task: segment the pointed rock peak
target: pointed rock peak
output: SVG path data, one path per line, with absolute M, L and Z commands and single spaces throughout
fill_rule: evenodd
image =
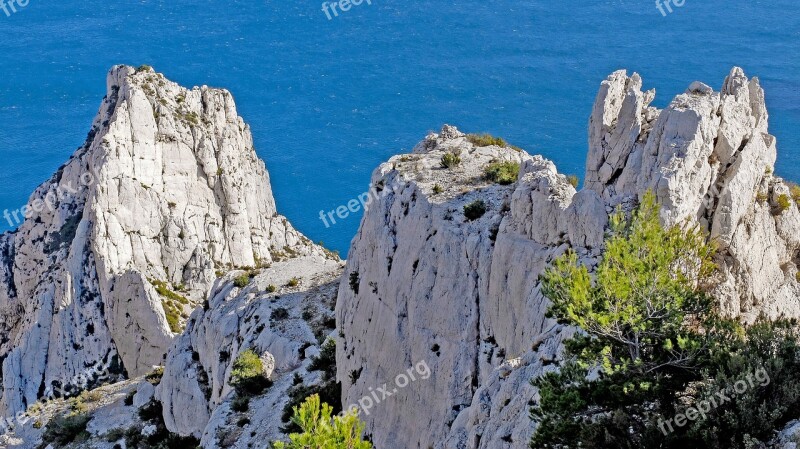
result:
M 641 77 L 636 71 L 629 77 L 626 69 L 622 69 L 614 72 L 607 77 L 602 83 L 603 86 L 617 86 L 618 89 L 627 90 L 631 89 L 638 90 L 642 89 L 643 82 Z
M 439 135 L 443 139 L 450 140 L 465 136 L 465 134 L 461 132 L 454 126 L 447 124 L 445 124 L 442 128 Z
M 460 131 L 454 126 L 445 124 L 439 133 L 430 132 L 423 141 L 418 144 L 411 152 L 416 154 L 427 153 L 434 151 L 444 145 L 449 147 L 456 146 L 463 142 L 456 140 L 466 137 L 466 134 Z
M 126 81 L 127 77 L 131 75 L 136 73 L 136 69 L 130 66 L 124 65 L 114 65 L 109 71 L 107 75 L 107 87 L 109 92 L 115 87 L 120 88 Z
M 721 92 L 726 95 L 736 95 L 740 89 L 748 85 L 748 80 L 742 68 L 738 67 L 733 67 L 731 71 L 724 81 Z
M 265 164 L 257 157 L 249 128 L 238 114 L 230 92 L 204 87 L 184 88 L 148 67 L 114 66 L 107 75 L 108 94 L 101 105 L 86 142 L 52 178 L 37 189 L 31 197 L 32 214 L 12 236 L 0 238 L 0 313 L 14 318 L 0 325 L 0 334 L 11 336 L 0 345 L 0 371 L 5 379 L 0 395 L 0 416 L 10 416 L 42 398 L 41 385 L 71 387 L 86 367 L 114 371 L 115 377 L 141 375 L 163 361 L 163 356 L 218 277 L 237 268 L 253 274 L 280 261 L 306 256 L 320 260 L 330 256 L 293 228 L 286 218 L 277 214 Z

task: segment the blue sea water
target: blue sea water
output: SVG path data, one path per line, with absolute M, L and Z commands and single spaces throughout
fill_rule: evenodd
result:
M 694 80 L 701 80 L 718 89 L 732 65 L 762 79 L 771 115 L 771 130 L 779 139 L 778 175 L 800 180 L 800 5 L 794 0 L 688 0 L 665 18 L 650 0 L 555 1 L 551 0 L 419 1 L 371 0 L 327 20 L 320 1 L 30 0 L 29 5 L 8 17 L 0 9 L 0 211 L 22 207 L 34 188 L 49 177 L 83 141 L 105 90 L 105 74 L 113 64 L 150 65 L 181 84 L 225 87 L 234 93 L 241 115 L 251 124 L 258 153 L 267 162 L 280 212 L 312 239 L 345 253 L 361 219 L 353 216 L 327 229 L 319 218 L 319 210 L 332 210 L 366 190 L 372 169 L 392 155 L 410 149 L 430 131 L 450 122 L 469 132 L 489 132 L 555 161 L 562 172 L 582 174 L 586 155 L 587 121 L 600 81 L 620 67 L 641 73 L 646 88 L 657 88 L 656 106 L 663 107 Z M 3 219 L 0 230 L 9 228 Z

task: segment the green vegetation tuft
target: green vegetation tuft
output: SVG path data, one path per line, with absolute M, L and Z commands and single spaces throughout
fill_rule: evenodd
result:
M 251 278 L 251 276 L 249 273 L 245 273 L 235 278 L 233 282 L 234 286 L 238 287 L 239 288 L 243 288 L 247 286 L 250 282 Z
M 792 201 L 789 196 L 785 194 L 780 194 L 777 200 L 778 213 L 781 214 L 787 211 L 792 206 Z
M 178 333 L 182 332 L 183 328 L 180 322 L 185 313 L 183 306 L 191 304 L 188 299 L 171 290 L 165 282 L 154 279 L 149 279 L 150 283 L 154 286 L 157 292 L 162 298 L 161 304 L 170 329 L 174 333 Z
M 163 297 L 179 303 L 183 305 L 189 305 L 190 301 L 185 297 L 180 295 L 169 289 L 169 288 L 165 282 L 153 279 L 151 279 L 150 282 L 155 288 L 158 294 Z
M 297 277 L 294 277 L 288 281 L 287 286 L 287 287 L 294 288 L 299 286 L 301 282 L 301 279 Z
M 234 362 L 231 374 L 231 384 L 237 391 L 240 396 L 253 396 L 261 394 L 273 384 L 264 374 L 263 363 L 258 355 L 251 348 L 242 352 Z
M 48 423 L 42 436 L 42 442 L 39 448 L 44 448 L 50 445 L 57 448 L 63 447 L 72 443 L 78 443 L 86 441 L 90 436 L 86 430 L 91 417 L 85 413 L 72 413 L 61 415 L 54 418 Z
M 483 134 L 468 134 L 467 137 L 468 141 L 478 147 L 494 146 L 505 147 L 509 146 L 503 138 L 495 137 L 487 133 Z
M 795 203 L 800 204 L 800 185 L 795 184 L 793 183 L 789 183 L 790 193 L 791 196 Z
M 179 306 L 172 302 L 168 300 L 162 300 L 161 304 L 169 327 L 171 332 L 176 333 L 181 333 L 183 329 L 180 320 L 182 310 Z
M 145 380 L 146 380 L 153 385 L 156 386 L 158 385 L 163 377 L 164 371 L 164 367 L 158 367 L 154 368 L 154 370 L 145 376 Z
M 577 189 L 580 183 L 580 178 L 576 175 L 567 175 L 567 179 L 568 181 L 573 187 Z
M 489 181 L 503 185 L 508 185 L 517 181 L 520 168 L 520 164 L 516 162 L 493 162 L 484 169 L 485 178 Z
M 458 166 L 461 162 L 460 156 L 454 153 L 448 152 L 442 156 L 441 161 L 441 167 L 449 169 Z
M 331 379 L 335 378 L 336 370 L 336 344 L 334 339 L 328 339 L 321 348 L 319 356 L 312 359 L 312 362 L 309 367 L 309 370 L 314 371 L 321 371 L 326 379 Z
M 484 200 L 477 200 L 464 206 L 464 214 L 468 221 L 472 221 L 481 218 L 485 214 L 487 209 Z
M 332 405 L 334 414 L 342 411 L 341 398 L 342 392 L 340 383 L 336 382 L 336 348 L 334 340 L 330 339 L 322 347 L 319 356 L 313 358 L 308 371 L 318 371 L 322 372 L 320 384 L 314 385 L 304 385 L 300 377 L 295 375 L 294 384 L 288 392 L 289 400 L 283 410 L 282 421 L 289 424 L 281 430 L 285 433 L 300 432 L 303 431 L 298 424 L 291 420 L 293 409 L 299 406 L 310 396 L 319 395 L 322 401 Z

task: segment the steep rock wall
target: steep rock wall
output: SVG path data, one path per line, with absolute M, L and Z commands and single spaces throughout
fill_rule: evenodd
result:
M 641 77 L 616 71 L 602 85 L 591 114 L 585 187 L 578 193 L 549 161 L 508 148 L 474 146 L 462 133 L 449 126 L 425 139 L 410 155 L 397 156 L 374 171 L 373 184 L 397 186 L 367 211 L 352 245 L 344 276 L 337 304 L 337 323 L 340 333 L 337 360 L 345 404 L 354 403 L 419 360 L 427 360 L 433 373 L 431 380 L 414 382 L 363 416 L 378 448 L 526 448 L 534 427 L 528 416 L 529 405 L 538 398 L 529 380 L 556 366 L 563 339 L 574 333 L 544 318 L 549 303 L 540 292 L 539 276 L 552 260 L 572 248 L 589 267 L 598 263 L 609 216 L 617 207 L 630 211 L 648 189 L 654 191 L 662 204 L 663 222 L 700 224 L 720 246 L 718 260 L 721 270 L 715 293 L 724 312 L 750 319 L 760 314 L 798 316 L 798 230 L 800 210 L 789 197 L 789 185 L 773 174 L 776 154 L 775 138 L 769 135 L 764 93 L 756 79 L 747 79 L 741 69 L 733 69 L 718 93 L 696 81 L 663 111 L 650 106 L 656 92 L 643 92 Z M 521 161 L 519 179 L 511 186 L 489 185 L 480 174 L 491 159 Z M 487 213 L 476 221 L 466 220 L 462 207 L 476 200 L 485 201 Z M 439 163 L 446 151 L 461 153 L 462 164 L 446 170 Z M 789 198 L 790 208 L 780 205 Z
M 51 391 L 70 392 L 128 376 L 139 376 L 162 362 L 176 330 L 193 306 L 201 303 L 220 270 L 266 264 L 290 251 L 295 254 L 324 254 L 277 214 L 264 163 L 257 158 L 248 126 L 238 115 L 230 92 L 205 87 L 186 90 L 147 67 L 115 66 L 108 75 L 107 92 L 85 144 L 46 182 L 31 195 L 25 221 L 17 230 L 0 236 L 0 358 L 4 388 L 0 394 L 0 414 L 7 416 L 26 408 Z M 92 378 L 85 386 L 75 382 L 88 371 L 107 373 L 103 378 Z M 170 324 L 165 309 L 173 309 Z

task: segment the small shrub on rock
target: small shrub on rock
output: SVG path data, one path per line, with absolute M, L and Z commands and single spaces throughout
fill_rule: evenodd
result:
M 470 134 L 466 137 L 472 144 L 478 147 L 497 146 L 502 147 L 506 147 L 508 146 L 504 139 L 497 137 L 495 137 L 487 133 L 482 134 Z
M 245 396 L 238 396 L 233 399 L 231 404 L 231 408 L 234 412 L 243 413 L 249 411 L 249 406 L 250 398 Z
M 294 288 L 300 285 L 301 280 L 299 278 L 295 277 L 294 277 L 287 283 L 287 287 Z
M 164 373 L 164 367 L 156 367 L 153 371 L 146 375 L 145 379 L 150 383 L 155 386 L 156 386 L 160 383 Z
M 138 414 L 142 421 L 157 421 L 162 418 L 163 408 L 161 403 L 156 400 L 151 400 L 150 402 L 144 405 L 139 409 Z
M 289 318 L 290 315 L 288 310 L 286 308 L 280 307 L 275 309 L 274 309 L 271 314 L 271 319 L 274 321 L 281 321 Z
M 248 274 L 242 274 L 234 279 L 234 286 L 238 287 L 239 288 L 243 288 L 247 286 L 250 282 L 250 275 Z
M 486 212 L 486 203 L 482 200 L 477 200 L 465 206 L 464 207 L 464 214 L 467 219 L 471 221 L 481 218 Z
M 360 281 L 359 273 L 354 271 L 350 273 L 349 278 L 349 285 L 351 289 L 356 295 L 359 293 L 359 289 Z
M 579 185 L 580 181 L 579 177 L 576 175 L 568 175 L 567 178 L 568 182 L 575 188 L 577 189 Z
M 120 428 L 112 428 L 106 433 L 105 438 L 106 442 L 117 442 L 123 439 L 125 435 L 124 429 Z
M 783 195 L 779 195 L 777 202 L 777 209 L 779 214 L 786 212 L 791 206 L 792 202 L 789 196 L 785 194 L 781 194 Z
M 75 442 L 85 441 L 89 436 L 86 429 L 91 417 L 84 413 L 63 415 L 52 419 L 48 424 L 42 436 L 42 444 L 40 447 L 45 448 L 49 443 L 56 447 L 61 447 L 69 444 Z
M 447 168 L 452 168 L 458 166 L 461 162 L 460 156 L 454 153 L 446 153 L 441 159 L 441 163 L 442 167 Z
M 319 356 L 312 359 L 312 362 L 309 367 L 309 370 L 314 371 L 322 371 L 324 380 L 330 380 L 335 378 L 336 370 L 336 344 L 334 339 L 328 339 L 322 347 Z
M 312 362 L 309 367 L 309 371 L 322 371 L 321 382 L 316 385 L 306 385 L 302 383 L 302 379 L 299 375 L 295 375 L 293 385 L 288 392 L 289 400 L 283 410 L 282 421 L 288 424 L 281 429 L 284 433 L 301 432 L 301 428 L 295 421 L 291 421 L 293 410 L 301 405 L 309 396 L 318 395 L 322 401 L 332 405 L 334 414 L 343 411 L 341 400 L 342 392 L 341 383 L 336 382 L 336 361 L 335 356 L 336 350 L 335 341 L 331 339 L 327 341 L 323 347 L 319 356 L 312 358 Z
M 233 369 L 231 375 L 231 384 L 241 396 L 252 396 L 261 394 L 273 384 L 268 378 L 264 376 L 264 370 L 263 363 L 258 355 L 252 349 L 248 349 L 240 354 L 234 362 Z
M 791 183 L 789 184 L 790 190 L 790 194 L 792 198 L 796 203 L 800 204 L 800 185 L 794 184 L 795 183 Z
M 489 181 L 503 185 L 509 185 L 517 181 L 518 174 L 520 169 L 520 164 L 515 162 L 493 162 L 484 169 L 485 178 Z

